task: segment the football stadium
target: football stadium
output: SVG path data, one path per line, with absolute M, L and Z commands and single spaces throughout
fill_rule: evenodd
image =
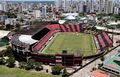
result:
M 26 59 L 34 59 L 34 60 L 46 63 L 51 63 L 60 64 L 65 66 L 69 66 L 80 65 L 84 59 L 90 59 L 99 56 L 104 53 L 104 50 L 112 46 L 113 42 L 112 40 L 106 32 L 100 31 L 102 32 L 97 32 L 96 34 L 88 33 L 85 32 L 88 28 L 84 26 L 84 24 L 79 23 L 77 24 L 50 24 L 35 32 L 33 35 L 17 34 L 14 35 L 11 41 L 12 47 L 14 51 L 14 54 L 18 57 L 25 60 Z

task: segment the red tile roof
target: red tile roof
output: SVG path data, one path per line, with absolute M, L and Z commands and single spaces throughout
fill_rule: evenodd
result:
M 96 77 L 110 77 L 107 73 L 101 70 L 96 70 L 92 72 L 91 71 L 91 76 Z

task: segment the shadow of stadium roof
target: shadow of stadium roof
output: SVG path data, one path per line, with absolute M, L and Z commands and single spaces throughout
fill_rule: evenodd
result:
M 36 24 L 33 24 L 33 25 L 28 28 L 30 29 L 23 29 L 16 33 L 19 34 L 23 34 L 32 35 L 40 30 L 48 25 L 53 23 L 57 23 L 58 22 L 48 21 L 50 22 L 46 21 L 41 22 Z

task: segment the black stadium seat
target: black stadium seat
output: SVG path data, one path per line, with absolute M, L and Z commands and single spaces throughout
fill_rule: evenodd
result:
M 37 33 L 32 36 L 33 39 L 38 40 L 39 40 L 47 34 L 50 30 L 47 28 L 45 28 L 41 30 Z
M 70 24 L 68 25 L 70 29 L 70 32 L 73 32 L 71 25 Z

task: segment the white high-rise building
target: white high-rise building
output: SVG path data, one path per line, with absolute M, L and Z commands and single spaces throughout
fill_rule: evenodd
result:
M 114 14 L 118 14 L 119 12 L 119 8 L 118 7 L 114 7 Z
M 98 6 L 98 13 L 104 13 L 104 0 L 97 0 Z
M 113 13 L 113 0 L 97 0 L 98 8 L 98 13 L 107 13 L 105 14 Z
M 90 10 L 90 1 L 88 0 L 86 0 L 87 11 L 89 14 Z
M 66 6 L 67 0 L 64 0 L 62 1 L 63 5 L 63 10 L 66 11 L 67 11 L 67 7 Z
M 22 6 L 21 5 L 22 9 L 21 7 L 22 11 L 27 11 L 28 9 L 28 4 L 24 3 L 21 4 Z
M 1 3 L 0 6 L 0 11 L 3 11 L 3 7 Z
M 83 13 L 83 8 L 84 2 L 83 1 L 79 1 L 78 6 L 78 11 L 81 13 Z
M 3 11 L 7 11 L 7 6 L 6 2 L 2 2 L 1 4 L 0 2 L 0 10 Z
M 108 3 L 108 13 L 113 13 L 113 0 L 110 0 Z
M 41 11 L 39 10 L 34 10 L 34 17 L 36 18 L 40 18 L 41 16 Z
M 113 1 L 111 0 L 105 0 L 105 10 L 104 10 L 106 14 L 113 13 Z
M 94 12 L 94 1 L 92 0 L 90 0 L 90 13 Z
M 55 1 L 57 9 L 63 8 L 62 7 L 62 0 L 55 0 L 56 2 Z
M 47 5 L 44 5 L 42 8 L 42 13 L 43 17 L 46 17 L 47 13 Z
M 5 2 L 1 3 L 3 4 L 3 11 L 5 11 L 6 13 L 7 9 L 7 3 Z

